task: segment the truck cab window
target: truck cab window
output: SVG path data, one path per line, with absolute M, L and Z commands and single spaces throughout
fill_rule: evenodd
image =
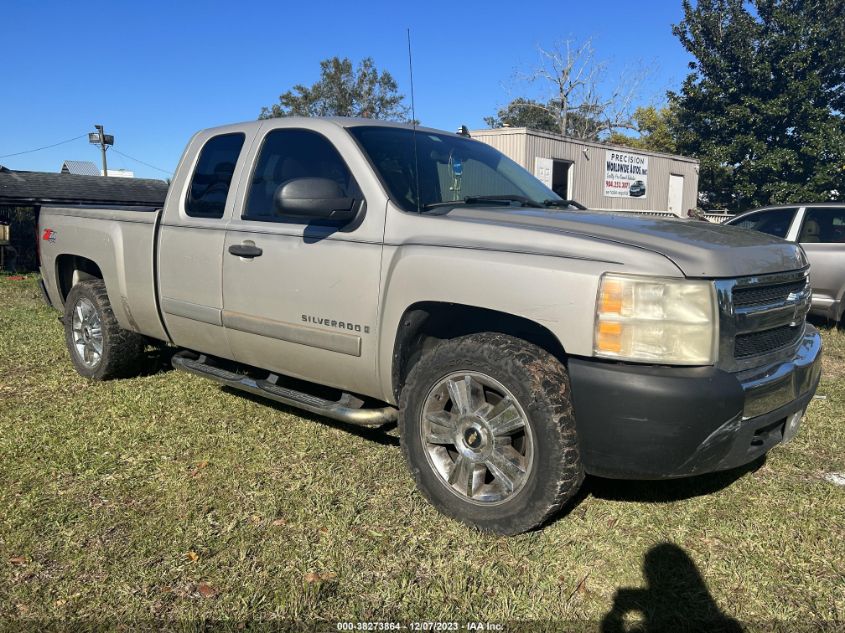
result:
M 346 196 L 361 200 L 363 196 L 349 169 L 331 142 L 319 133 L 301 129 L 280 129 L 269 132 L 264 140 L 251 181 L 244 217 L 257 220 L 275 220 L 279 218 L 274 209 L 274 196 L 279 187 L 291 180 L 301 178 L 328 178 L 338 183 Z
M 246 136 L 240 132 L 216 136 L 208 140 L 202 149 L 192 178 L 185 205 L 185 211 L 188 216 L 215 219 L 222 218 L 235 167 Z

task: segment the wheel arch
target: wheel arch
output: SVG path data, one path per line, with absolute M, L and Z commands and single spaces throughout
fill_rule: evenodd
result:
M 105 281 L 101 268 L 96 262 L 89 258 L 82 256 L 70 254 L 61 254 L 55 258 L 55 274 L 57 288 L 63 306 L 71 289 L 79 282 L 88 279 L 99 279 Z
M 524 317 L 484 307 L 438 301 L 419 301 L 407 307 L 399 321 L 394 339 L 391 374 L 392 395 L 398 400 L 407 375 L 422 355 L 440 341 L 483 332 L 492 332 L 509 335 L 532 343 L 552 354 L 561 362 L 565 364 L 566 352 L 562 343 L 554 333 L 542 324 Z

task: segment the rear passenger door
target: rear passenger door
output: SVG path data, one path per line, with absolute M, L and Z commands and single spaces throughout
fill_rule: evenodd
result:
M 251 173 L 245 174 L 246 187 L 226 233 L 223 267 L 223 321 L 234 358 L 239 362 L 358 393 L 372 392 L 375 382 L 380 268 L 386 201 L 377 191 L 361 189 L 372 179 L 358 162 L 358 173 L 354 173 L 347 158 L 357 149 L 347 132 L 338 126 L 321 121 L 314 124 L 320 131 L 283 126 L 271 121 L 256 146 Z M 344 224 L 281 216 L 275 211 L 274 196 L 281 185 L 297 178 L 327 178 L 336 181 L 346 196 L 354 198 L 359 212 L 357 220 Z M 245 248 L 254 250 L 256 256 L 242 257 Z
M 798 241 L 804 249 L 811 265 L 810 272 L 811 285 L 813 289 L 813 303 L 822 308 L 841 300 L 845 289 L 845 207 L 816 207 L 808 206 L 805 211 L 803 221 L 798 236 Z M 830 315 L 835 318 L 835 314 Z
M 192 140 L 185 157 L 196 156 L 194 166 L 180 165 L 178 172 L 190 175 L 173 182 L 159 233 L 159 277 L 160 303 L 165 324 L 172 340 L 179 346 L 226 358 L 231 358 L 222 323 L 223 296 L 222 291 L 222 263 L 225 227 L 231 215 L 236 188 L 245 158 L 246 133 L 237 131 L 225 133 L 202 132 Z

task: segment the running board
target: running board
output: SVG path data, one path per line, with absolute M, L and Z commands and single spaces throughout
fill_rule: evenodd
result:
M 345 391 L 337 401 L 328 400 L 276 384 L 279 378 L 276 374 L 270 373 L 266 379 L 256 379 L 232 372 L 209 364 L 206 354 L 193 357 L 184 352 L 173 355 L 172 362 L 174 368 L 207 378 L 229 387 L 247 392 L 339 421 L 359 426 L 376 427 L 396 421 L 398 416 L 398 410 L 390 406 L 372 409 L 363 407 L 363 401 Z

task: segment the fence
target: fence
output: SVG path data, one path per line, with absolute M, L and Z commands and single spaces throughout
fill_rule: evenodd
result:
M 6 270 L 23 272 L 36 270 L 38 266 L 36 251 L 35 230 L 35 209 L 31 207 L 16 207 L 0 206 L 0 224 L 4 227 L 0 232 L 6 233 L 3 249 L 3 266 Z
M 733 214 L 721 213 L 706 213 L 702 216 L 711 222 L 720 224 L 724 222 L 733 217 Z

